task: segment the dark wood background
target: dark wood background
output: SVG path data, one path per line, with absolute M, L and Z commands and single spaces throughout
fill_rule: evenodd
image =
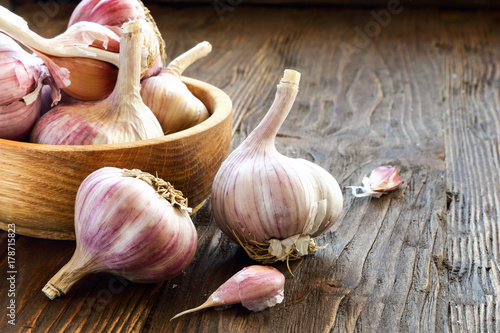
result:
M 217 287 L 238 270 L 253 263 L 240 248 L 218 230 L 211 216 L 210 201 L 193 218 L 199 234 L 199 248 L 194 261 L 185 273 L 167 282 L 150 285 L 134 284 L 105 273 L 86 277 L 63 299 L 49 302 L 40 289 L 70 259 L 75 242 L 44 240 L 20 236 L 16 237 L 16 327 L 9 326 L 5 315 L 0 316 L 1 332 L 408 332 L 500 332 L 500 70 L 500 12 L 492 10 L 423 8 L 405 7 L 384 26 L 377 25 L 371 9 L 234 6 L 222 14 L 213 6 L 171 6 L 151 4 L 150 8 L 165 39 L 170 59 L 203 40 L 213 43 L 213 53 L 189 68 L 185 74 L 218 86 L 232 98 L 234 105 L 234 126 L 233 147 L 237 146 L 258 123 L 274 99 L 275 87 L 285 68 L 293 68 L 303 73 L 298 98 L 277 139 L 277 149 L 288 156 L 309 159 L 331 172 L 342 186 L 359 184 L 364 174 L 380 165 L 398 165 L 406 182 L 400 189 L 378 199 L 355 198 L 346 190 L 344 214 L 333 230 L 317 239 L 317 243 L 328 247 L 292 266 L 294 278 L 282 263 L 274 265 L 286 275 L 285 302 L 256 314 L 238 305 L 221 311 L 210 309 L 170 321 L 174 314 L 202 303 Z M 32 20 L 42 9 L 38 2 L 11 7 L 45 37 L 62 33 L 75 3 L 58 4 L 56 13 L 45 22 Z M 0 266 L 6 275 L 7 233 L 0 232 Z M 0 310 L 6 312 L 8 283 L 5 277 L 0 280 Z

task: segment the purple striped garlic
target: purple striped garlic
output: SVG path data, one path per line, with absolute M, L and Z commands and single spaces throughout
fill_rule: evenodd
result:
M 257 312 L 276 305 L 282 302 L 284 298 L 284 288 L 285 278 L 283 274 L 275 268 L 268 266 L 253 265 L 244 268 L 235 274 L 223 284 L 209 297 L 205 303 L 195 308 L 184 311 L 171 318 L 172 320 L 183 315 L 207 308 L 225 305 L 229 305 L 241 303 L 243 306 L 252 311 Z
M 148 68 L 144 75 L 146 77 L 153 76 L 159 73 L 166 59 L 165 47 L 165 43 L 150 12 L 140 0 L 82 0 L 74 9 L 68 23 L 68 28 L 80 22 L 94 22 L 112 29 L 115 27 L 121 27 L 125 22 L 139 20 L 143 27 L 143 33 L 145 36 L 146 53 L 148 53 L 147 64 Z
M 188 66 L 211 52 L 212 48 L 210 42 L 204 41 L 177 57 L 165 68 L 158 75 L 147 78 L 142 81 L 141 96 L 144 102 L 152 111 L 158 119 L 163 129 L 166 134 L 173 133 L 189 128 L 198 124 L 207 119 L 210 115 L 205 105 L 189 91 L 187 87 L 181 80 L 181 75 Z
M 154 138 L 164 136 L 163 131 L 157 119 L 148 107 L 143 102 L 140 95 L 141 55 L 143 37 L 139 20 L 123 24 L 123 34 L 120 40 L 120 68 L 115 88 L 111 94 L 103 100 L 82 102 L 57 106 L 42 116 L 33 129 L 30 140 L 35 143 L 61 145 L 82 145 L 120 143 Z
M 328 231 L 340 217 L 343 206 L 342 192 L 337 182 L 331 174 L 321 167 L 304 159 L 287 157 L 279 153 L 275 147 L 275 138 L 281 125 L 287 116 L 296 98 L 301 73 L 291 70 L 285 70 L 284 75 L 279 84 L 274 102 L 262 121 L 222 164 L 214 179 L 211 198 L 213 213 L 216 223 L 224 233 L 243 246 L 250 257 L 265 264 L 281 260 L 297 259 L 317 250 L 314 238 Z
M 2 69 L 2 74 L 0 78 L 0 139 L 19 140 L 24 138 L 29 132 L 40 116 L 41 106 L 41 90 L 43 86 L 43 82 L 48 76 L 48 72 L 42 60 L 34 55 L 30 54 L 24 50 L 12 39 L 8 35 L 0 34 L 0 62 Z
M 190 210 L 181 192 L 174 189 L 171 184 L 140 170 L 129 170 L 110 167 L 105 167 L 95 171 L 86 178 L 79 187 L 75 202 L 75 225 L 76 249 L 71 259 L 44 287 L 43 291 L 51 300 L 66 294 L 73 284 L 88 274 L 99 272 L 108 272 L 121 276 L 134 282 L 147 283 L 164 281 L 178 275 L 192 262 L 197 246 L 197 233 L 189 215 Z

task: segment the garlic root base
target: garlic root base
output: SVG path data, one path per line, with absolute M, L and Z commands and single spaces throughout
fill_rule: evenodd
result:
M 237 241 L 243 248 L 249 257 L 254 260 L 266 264 L 271 264 L 280 261 L 286 261 L 290 273 L 289 261 L 297 260 L 301 260 L 304 255 L 316 253 L 319 249 L 325 248 L 325 246 L 320 247 L 315 244 L 315 240 L 308 235 L 296 235 L 283 240 L 274 239 L 264 242 L 259 242 L 255 240 L 246 240 L 248 239 L 238 237 L 233 229 L 232 232 Z M 279 246 L 283 247 L 281 251 L 275 249 Z M 288 251 L 283 251 L 284 248 Z
M 64 295 L 64 293 L 56 287 L 50 283 L 48 283 L 43 287 L 42 291 L 49 299 L 53 300 L 60 297 Z

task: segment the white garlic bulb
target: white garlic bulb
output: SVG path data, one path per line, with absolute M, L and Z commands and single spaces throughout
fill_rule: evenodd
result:
M 163 131 L 158 121 L 152 112 L 143 102 L 140 95 L 141 53 L 143 38 L 141 31 L 141 25 L 139 21 L 131 21 L 123 25 L 123 34 L 120 41 L 120 68 L 115 88 L 107 98 L 96 102 L 82 102 L 66 105 L 57 106 L 41 117 L 33 129 L 30 140 L 35 143 L 71 145 L 104 144 L 128 142 L 159 137 L 163 136 Z
M 342 192 L 337 182 L 331 174 L 319 166 L 306 160 L 290 158 L 279 153 L 275 147 L 275 136 L 290 110 L 298 92 L 299 73 L 292 70 L 286 70 L 278 86 L 275 100 L 269 111 L 258 126 L 250 134 L 239 147 L 235 149 L 223 163 L 215 177 L 211 196 L 214 218 L 223 232 L 241 244 L 253 259 L 266 263 L 297 258 L 316 251 L 314 237 L 328 231 L 340 217 L 343 205 Z

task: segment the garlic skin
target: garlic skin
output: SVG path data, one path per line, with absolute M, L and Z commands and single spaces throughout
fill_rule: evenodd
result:
M 124 23 L 130 20 L 146 19 L 146 15 L 142 3 L 136 0 L 81 0 L 73 11 L 69 20 L 68 25 L 69 26 L 82 21 L 94 22 L 103 25 L 120 26 Z
M 48 76 L 48 70 L 41 59 L 25 51 L 13 40 L 8 36 L 0 33 L 0 62 L 2 69 L 2 74 L 0 78 L 0 138 L 14 140 L 19 140 L 25 137 L 29 132 L 40 115 L 41 105 L 41 90 L 43 86 L 43 82 Z
M 158 121 L 152 112 L 142 101 L 140 96 L 141 52 L 142 41 L 141 26 L 137 20 L 123 25 L 123 33 L 120 43 L 120 68 L 115 88 L 106 99 L 95 102 L 83 102 L 66 105 L 57 106 L 41 117 L 33 129 L 30 140 L 35 143 L 63 145 L 76 145 L 103 144 L 128 142 L 159 137 L 163 136 L 163 132 Z
M 235 274 L 222 285 L 209 297 L 205 303 L 195 308 L 184 311 L 174 316 L 170 320 L 177 318 L 185 314 L 190 313 L 211 307 L 241 303 L 243 306 L 252 311 L 257 312 L 276 305 L 282 302 L 284 298 L 284 290 L 285 278 L 283 274 L 273 267 L 267 266 L 252 265 L 244 268 Z
M 209 42 L 205 41 L 198 44 L 188 51 L 176 58 L 165 68 L 158 75 L 144 79 L 142 82 L 141 96 L 144 102 L 152 111 L 159 121 L 165 134 L 174 133 L 189 128 L 202 122 L 208 118 L 210 114 L 204 104 L 189 91 L 187 87 L 181 80 L 181 76 L 185 69 L 194 62 L 210 53 L 213 48 Z
M 186 199 L 168 183 L 145 172 L 108 167 L 104 167 L 91 173 L 80 185 L 75 202 L 75 223 L 76 249 L 71 259 L 44 287 L 43 292 L 52 300 L 67 293 L 73 284 L 88 274 L 99 272 L 107 272 L 119 275 L 134 282 L 149 283 L 164 281 L 181 273 L 193 260 L 197 246 L 197 233 L 189 215 Z
M 369 176 L 365 175 L 362 181 L 363 186 L 347 186 L 347 188 L 351 188 L 352 192 L 355 197 L 364 197 L 369 196 L 379 198 L 383 195 L 398 188 L 404 181 L 399 175 L 399 170 L 397 166 L 380 166 L 370 172 Z M 359 189 L 362 192 L 358 192 Z
M 211 198 L 214 219 L 224 233 L 242 245 L 250 257 L 265 264 L 281 260 L 297 259 L 302 256 L 316 251 L 315 237 L 328 231 L 340 217 L 343 206 L 342 192 L 337 182 L 332 175 L 318 165 L 303 159 L 296 159 L 284 156 L 277 151 L 274 144 L 276 134 L 289 112 L 297 95 L 300 73 L 292 70 L 286 70 L 278 86 L 275 99 L 269 111 L 260 123 L 240 145 L 224 161 L 214 179 Z

